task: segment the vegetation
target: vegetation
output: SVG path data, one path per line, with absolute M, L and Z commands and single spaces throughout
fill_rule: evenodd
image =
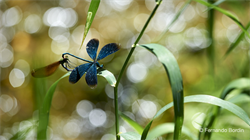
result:
M 123 138 L 127 140 L 143 139 L 249 139 L 250 113 L 248 107 L 250 102 L 249 55 L 249 43 L 250 39 L 249 26 L 249 2 L 243 1 L 227 1 L 223 0 L 213 1 L 196 0 L 176 1 L 169 0 L 143 1 L 102 1 L 98 0 L 69 2 L 61 0 L 50 2 L 10 1 L 2 2 L 0 14 L 2 14 L 1 37 L 1 82 L 0 108 L 1 122 L 0 138 L 11 139 L 118 139 Z M 71 71 L 67 72 L 63 69 L 58 70 L 51 76 L 44 78 L 33 78 L 30 73 L 30 69 L 41 67 L 53 61 L 58 61 L 62 54 L 68 52 L 85 59 L 89 58 L 86 52 L 86 43 L 93 38 L 99 38 L 101 44 L 110 43 L 120 43 L 121 49 L 117 52 L 100 61 L 105 67 L 97 69 L 98 77 L 98 86 L 92 90 L 83 79 L 75 84 L 71 84 L 67 81 Z M 73 68 L 83 63 L 72 57 L 68 57 Z

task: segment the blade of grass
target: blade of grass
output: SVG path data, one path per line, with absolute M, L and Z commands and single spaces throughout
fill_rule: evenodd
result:
M 161 34 L 158 38 L 157 36 L 157 39 L 153 39 L 156 40 L 151 42 L 157 42 L 168 32 L 170 28 L 175 22 L 179 17 L 185 10 L 191 2 L 193 0 L 189 0 L 184 3 L 186 4 L 183 4 L 183 5 L 177 13 L 171 22 L 167 27 Z
M 206 103 L 213 105 L 219 106 L 223 108 L 228 110 L 238 116 L 249 125 L 250 125 L 250 119 L 247 114 L 246 112 L 236 105 L 229 102 L 230 101 L 225 101 L 219 98 L 213 96 L 207 95 L 195 95 L 191 96 L 188 96 L 184 97 L 184 102 L 187 103 L 195 102 Z M 154 129 L 150 130 L 149 134 L 147 139 L 152 139 L 156 137 L 163 135 L 161 134 L 169 133 L 173 132 L 174 128 L 174 123 L 165 123 L 167 124 L 162 124 L 155 127 Z M 154 119 L 155 119 L 168 109 L 172 107 L 173 106 L 173 102 L 170 103 L 160 109 L 154 117 L 145 128 L 144 131 L 148 131 Z M 197 139 L 196 138 L 189 130 L 184 127 L 183 128 L 183 133 L 193 139 Z M 132 132 L 127 132 L 126 135 L 130 135 L 131 133 Z M 241 98 L 245 98 L 246 94 L 245 96 L 238 96 Z M 248 99 L 244 101 L 249 101 L 250 99 L 249 97 Z M 131 134 L 133 135 L 129 137 L 133 137 L 134 133 Z M 238 100 L 240 99 L 236 99 L 236 101 Z M 165 127 L 164 129 L 162 128 Z
M 35 129 L 35 126 L 33 125 L 31 126 L 30 126 L 22 130 L 20 130 L 14 135 L 9 139 L 11 140 L 25 140 L 29 132 L 33 129 Z
M 119 112 L 119 114 L 123 120 L 127 122 L 135 131 L 137 131 L 138 134 L 142 134 L 143 130 L 143 128 L 136 122 L 121 112 Z
M 86 22 L 85 26 L 84 33 L 82 41 L 80 48 L 80 50 L 86 37 L 91 25 L 93 21 L 99 6 L 100 2 L 100 0 L 91 0 L 91 1 L 88 11 Z
M 233 90 L 235 89 L 239 89 L 243 90 L 246 89 L 250 89 L 250 79 L 248 78 L 239 78 L 241 79 L 237 79 L 231 82 L 226 86 L 222 92 L 221 96 L 220 97 L 221 99 L 225 99 L 228 94 Z
M 48 124 L 49 120 L 49 116 L 51 104 L 54 92 L 56 88 L 56 87 L 60 80 L 70 75 L 70 72 L 67 73 L 57 80 L 49 89 L 46 94 L 41 108 L 39 112 L 38 128 L 37 131 L 37 139 L 43 140 L 47 139 L 46 131 L 47 131 Z
M 250 89 L 250 79 L 246 78 L 242 78 L 235 80 L 230 83 L 226 86 L 222 92 L 221 96 L 219 97 L 224 100 L 234 89 L 246 90 L 244 89 Z M 220 112 L 220 107 L 215 107 L 217 108 L 212 108 L 210 112 L 205 119 L 202 125 L 202 128 L 212 129 L 213 125 L 213 124 L 215 120 L 218 116 Z M 199 138 L 203 137 L 203 139 L 210 139 L 212 134 L 212 132 L 206 131 L 202 132 L 201 130 L 199 133 Z
M 205 103 L 213 105 L 219 106 L 231 112 L 240 118 L 250 126 L 250 119 L 245 111 L 236 105 L 228 101 L 223 100 L 219 98 L 209 95 L 191 95 L 193 96 L 188 96 L 184 97 L 184 103 L 194 102 Z M 143 133 L 149 133 L 144 131 L 148 131 L 150 129 L 151 125 L 153 122 L 153 120 L 160 116 L 160 115 L 173 106 L 173 102 L 171 102 L 160 109 L 153 118 L 147 125 L 145 128 Z
M 183 117 L 184 112 L 183 97 L 183 85 L 181 73 L 177 62 L 175 58 L 170 51 L 168 51 L 165 47 L 158 44 L 146 44 L 144 45 L 137 45 L 144 48 L 145 48 L 151 52 L 156 55 L 156 56 L 163 65 L 165 69 L 169 79 L 172 91 L 174 106 L 175 124 L 174 135 L 174 139 L 178 139 L 180 138 L 183 122 L 184 115 Z M 147 131 L 144 131 L 141 139 L 146 139 L 147 135 Z
M 244 27 L 238 19 L 232 14 L 228 11 L 218 7 L 205 1 L 201 0 L 193 0 L 200 3 L 204 5 L 214 9 L 218 11 L 232 19 L 243 31 L 250 39 L 250 36 L 246 29 Z
M 156 138 L 158 137 L 168 133 L 173 133 L 174 131 L 174 123 L 165 123 L 163 124 L 157 125 L 156 127 L 149 131 L 148 137 L 147 140 L 157 139 Z M 195 140 L 197 139 L 195 135 L 192 133 L 191 132 L 187 127 L 183 126 L 182 130 L 184 134 L 185 134 L 191 138 L 191 139 Z
M 234 42 L 232 43 L 224 55 L 224 60 L 232 50 L 237 47 L 241 40 L 244 38 L 245 32 L 241 32 Z M 246 30 L 248 30 L 250 26 L 250 21 L 246 27 Z
M 227 0 L 219 0 L 214 3 L 212 4 L 215 6 L 217 6 L 226 1 Z M 208 7 L 209 8 L 205 11 L 208 11 L 214 8 Z
M 124 133 L 120 133 L 119 136 L 121 136 L 126 140 L 140 140 L 141 135 L 134 132 L 128 132 Z
M 212 10 L 209 10 L 207 14 L 208 14 L 207 22 L 208 38 L 209 38 L 211 42 L 209 46 L 207 48 L 207 54 L 209 59 L 210 69 L 211 75 L 214 75 L 215 58 L 215 54 L 214 41 L 213 35 L 214 23 L 214 9 L 210 9 Z M 211 3 L 214 1 L 212 0 L 208 0 L 209 3 Z

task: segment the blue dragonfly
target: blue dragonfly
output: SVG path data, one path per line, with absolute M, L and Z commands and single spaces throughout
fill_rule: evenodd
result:
M 69 53 L 65 53 L 61 56 L 66 59 L 65 55 L 70 55 L 74 57 L 83 61 L 87 62 L 89 62 L 78 66 L 73 69 L 69 77 L 69 82 L 74 84 L 74 83 L 78 82 L 81 77 L 86 73 L 85 79 L 87 84 L 92 88 L 95 88 L 97 85 L 97 68 L 103 68 L 103 65 L 100 65 L 100 63 L 98 61 L 108 56 L 109 55 L 114 53 L 120 49 L 120 45 L 119 45 L 115 43 L 111 43 L 104 46 L 99 53 L 97 57 L 97 52 L 99 44 L 99 40 L 97 39 L 91 39 L 87 44 L 86 49 L 88 54 L 93 61 L 87 60 L 76 56 Z M 66 69 L 65 66 L 64 68 Z

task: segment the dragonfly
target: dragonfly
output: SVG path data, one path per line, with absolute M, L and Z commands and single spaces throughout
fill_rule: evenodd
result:
M 63 65 L 61 66 L 68 71 L 72 71 L 69 77 L 69 82 L 74 84 L 74 83 L 78 82 L 81 77 L 86 73 L 85 80 L 88 85 L 92 88 L 95 88 L 97 85 L 97 69 L 102 68 L 103 68 L 103 65 L 98 62 L 100 60 L 116 52 L 120 49 L 120 45 L 119 45 L 115 43 L 110 43 L 104 46 L 99 53 L 97 57 L 96 57 L 99 44 L 99 40 L 97 39 L 91 39 L 87 44 L 86 50 L 92 61 L 85 59 L 79 57 L 69 53 L 63 53 L 62 56 L 63 59 L 59 61 L 53 63 L 49 65 L 32 71 L 32 76 L 37 78 L 49 76 L 55 72 L 59 66 L 59 65 Z M 75 67 L 72 63 L 68 58 L 68 54 L 69 55 L 83 61 L 88 62 L 86 63 Z
M 86 62 L 89 62 L 78 66 L 73 69 L 69 77 L 69 82 L 74 84 L 74 83 L 78 82 L 81 77 L 86 73 L 85 78 L 86 83 L 92 88 L 95 88 L 97 85 L 97 69 L 99 68 L 103 68 L 103 65 L 100 65 L 100 63 L 98 61 L 116 52 L 120 49 L 120 45 L 119 45 L 115 43 L 111 43 L 107 44 L 102 48 L 97 57 L 97 52 L 99 45 L 99 40 L 97 39 L 92 39 L 87 43 L 86 50 L 92 61 L 76 57 L 77 58 Z M 66 53 L 62 55 L 64 56 L 65 55 L 70 53 Z M 70 54 L 70 55 L 74 57 L 74 56 Z

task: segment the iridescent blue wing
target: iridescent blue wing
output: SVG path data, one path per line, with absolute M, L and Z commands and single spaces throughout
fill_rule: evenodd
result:
M 85 79 L 87 83 L 91 88 L 95 88 L 97 84 L 97 69 L 96 64 L 92 64 L 92 65 L 88 70 L 86 74 Z
M 99 45 L 99 40 L 95 39 L 91 39 L 87 44 L 87 45 L 86 49 L 89 56 L 94 60 L 96 59 L 97 50 Z
M 119 50 L 120 48 L 121 47 L 117 44 L 115 43 L 112 43 L 105 45 L 101 50 L 99 53 L 98 58 L 97 56 L 97 61 L 102 59 L 111 54 Z
M 71 73 L 69 77 L 69 82 L 74 84 L 75 83 L 84 75 L 87 70 L 88 72 L 88 68 L 89 70 L 90 68 L 93 63 L 85 63 L 87 64 L 83 64 L 75 68 Z

